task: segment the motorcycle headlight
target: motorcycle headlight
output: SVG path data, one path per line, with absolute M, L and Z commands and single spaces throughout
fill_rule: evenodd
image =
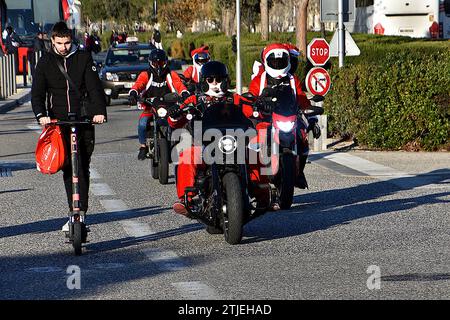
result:
M 117 74 L 115 73 L 106 72 L 106 79 L 109 81 L 119 81 L 119 78 Z
M 282 131 L 286 133 L 290 132 L 294 128 L 295 122 L 291 121 L 276 121 L 276 126 Z
M 221 152 L 227 154 L 233 153 L 237 148 L 237 142 L 235 138 L 227 135 L 227 136 L 222 137 L 219 141 L 218 145 Z
M 162 118 L 166 116 L 167 115 L 167 111 L 166 109 L 161 107 L 161 109 L 160 107 L 157 111 L 158 116 Z

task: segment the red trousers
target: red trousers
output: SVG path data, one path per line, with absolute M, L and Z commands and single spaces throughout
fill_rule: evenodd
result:
M 205 169 L 205 165 L 202 160 L 202 148 L 198 146 L 194 146 L 181 152 L 179 162 L 177 168 L 177 194 L 180 199 L 183 199 L 185 192 L 185 188 L 194 186 L 195 178 L 197 171 Z M 251 181 L 257 184 L 268 183 L 268 176 L 262 175 L 260 174 L 261 164 L 259 163 L 248 165 L 248 170 Z M 258 195 L 255 195 L 256 197 L 261 196 L 269 196 L 265 194 L 265 190 L 261 191 L 258 191 Z

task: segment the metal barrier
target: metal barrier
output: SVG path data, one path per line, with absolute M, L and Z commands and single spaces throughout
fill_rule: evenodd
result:
M 8 54 L 10 55 L 1 56 L 0 59 L 0 98 L 5 99 L 10 96 L 17 92 L 16 78 L 15 59 L 15 54 Z

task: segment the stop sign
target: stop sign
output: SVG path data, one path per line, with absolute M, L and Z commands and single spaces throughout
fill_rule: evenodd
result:
M 315 38 L 308 44 L 307 51 L 307 56 L 310 62 L 315 66 L 321 66 L 325 64 L 329 59 L 330 57 L 330 48 L 328 43 L 325 39 L 321 38 Z

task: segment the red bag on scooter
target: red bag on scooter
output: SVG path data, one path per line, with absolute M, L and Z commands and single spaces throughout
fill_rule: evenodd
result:
M 63 168 L 65 162 L 66 156 L 66 152 L 61 130 L 58 125 L 47 125 L 39 137 L 36 148 L 35 153 L 35 158 L 36 162 L 37 170 L 44 174 L 55 174 Z

